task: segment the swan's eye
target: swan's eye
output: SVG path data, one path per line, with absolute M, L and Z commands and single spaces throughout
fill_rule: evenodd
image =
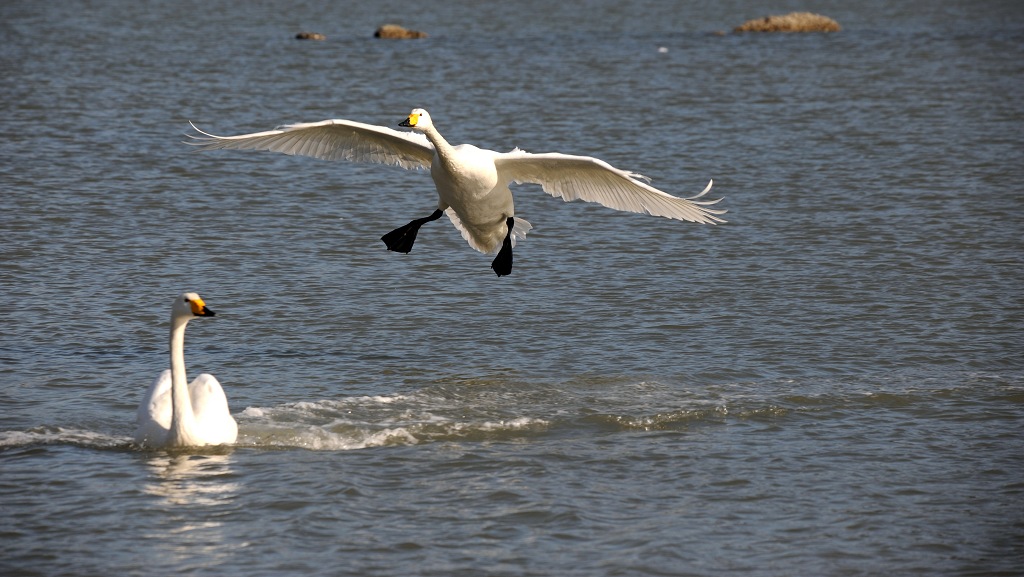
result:
M 183 302 L 187 303 L 191 302 L 189 298 L 187 297 L 183 297 Z

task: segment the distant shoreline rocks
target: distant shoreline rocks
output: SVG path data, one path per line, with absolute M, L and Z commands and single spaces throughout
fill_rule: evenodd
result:
M 776 15 L 750 20 L 734 28 L 733 32 L 837 32 L 841 30 L 840 25 L 834 20 L 825 16 L 808 12 L 794 12 L 783 15 Z
M 386 24 L 379 27 L 374 33 L 374 37 L 378 38 L 393 39 L 404 39 L 427 38 L 427 33 L 414 30 L 410 30 L 398 25 L 392 24 Z

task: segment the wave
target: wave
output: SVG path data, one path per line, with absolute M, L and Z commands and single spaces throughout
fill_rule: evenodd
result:
M 603 428 L 631 431 L 660 431 L 685 430 L 695 426 L 725 422 L 729 419 L 750 419 L 755 420 L 781 418 L 789 413 L 789 409 L 774 405 L 757 408 L 748 408 L 730 409 L 726 404 L 707 408 L 682 409 L 648 414 L 595 414 L 588 416 L 583 420 Z
M 414 395 L 358 396 L 332 400 L 294 402 L 270 407 L 249 407 L 234 415 L 239 424 L 239 437 L 234 447 L 265 448 L 301 448 L 311 450 L 338 451 L 448 441 L 478 442 L 507 440 L 543 432 L 549 425 L 548 419 L 526 415 L 499 415 L 488 409 L 447 403 L 445 397 L 427 393 Z M 0 451 L 21 447 L 53 445 L 69 445 L 99 449 L 144 450 L 134 444 L 132 437 L 77 428 L 43 426 L 21 431 L 0 431 Z M 125 431 L 134 425 L 125 423 Z
M 41 426 L 22 431 L 0 431 L 0 450 L 16 447 L 44 445 L 73 445 L 97 449 L 121 449 L 130 447 L 134 441 L 131 437 L 111 435 L 90 430 L 52 426 Z
M 1024 386 L 1019 379 L 978 375 L 953 385 L 946 379 L 895 378 L 884 379 L 810 380 L 783 379 L 719 384 L 675 383 L 608 377 L 579 378 L 563 383 L 527 382 L 511 379 L 445 381 L 405 394 L 367 395 L 249 407 L 234 414 L 240 425 L 237 447 L 275 449 L 299 448 L 320 451 L 341 451 L 442 442 L 512 442 L 551 435 L 574 436 L 602 433 L 656 431 L 684 431 L 738 421 L 762 421 L 781 425 L 800 419 L 841 419 L 852 414 L 961 420 L 998 417 L 1007 412 L 1014 413 L 1024 401 Z M 129 435 L 133 427 L 128 414 L 115 433 L 63 426 L 41 426 L 22 431 L 0 431 L 0 451 L 14 447 L 62 444 L 100 449 L 137 450 Z
M 387 446 L 405 445 L 452 440 L 478 441 L 507 439 L 545 430 L 549 423 L 547 419 L 523 415 L 504 418 L 485 410 L 469 410 L 463 406 L 456 411 L 441 406 L 438 399 L 425 395 L 354 396 L 346 399 L 291 403 L 269 408 L 249 407 L 237 416 L 240 424 L 240 436 L 236 445 L 270 447 L 297 447 L 315 450 L 348 450 Z

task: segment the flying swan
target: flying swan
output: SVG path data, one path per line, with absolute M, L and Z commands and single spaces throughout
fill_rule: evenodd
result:
M 134 437 L 138 444 L 149 447 L 192 447 L 235 443 L 237 436 L 237 424 L 229 412 L 226 396 L 215 376 L 203 373 L 186 386 L 186 372 L 183 349 L 185 328 L 191 319 L 197 317 L 211 317 L 215 314 L 196 293 L 185 293 L 174 301 L 171 314 L 170 343 L 170 368 L 163 371 L 152 383 L 137 410 L 137 429 Z
M 192 144 L 202 150 L 222 149 L 265 150 L 329 160 L 345 160 L 394 165 L 408 169 L 429 168 L 438 194 L 437 209 L 429 216 L 416 219 L 381 237 L 390 251 L 410 253 L 420 226 L 446 214 L 472 248 L 484 253 L 498 253 L 490 266 L 499 277 L 510 274 L 513 262 L 512 247 L 533 227 L 526 220 L 514 217 L 513 198 L 508 186 L 511 182 L 540 184 L 545 192 L 568 201 L 580 199 L 615 209 L 700 223 L 726 222 L 717 216 L 727 211 L 706 208 L 722 200 L 698 200 L 710 190 L 713 181 L 698 195 L 688 198 L 675 197 L 649 185 L 644 176 L 615 168 L 598 158 L 554 153 L 533 154 L 517 149 L 504 154 L 467 144 L 451 146 L 435 128 L 426 110 L 417 107 L 398 126 L 412 128 L 413 133 L 341 119 L 286 125 L 270 131 L 226 137 L 209 134 L 192 125 L 202 136 L 189 135 Z

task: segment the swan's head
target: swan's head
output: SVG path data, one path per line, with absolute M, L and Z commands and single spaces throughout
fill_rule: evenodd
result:
M 431 119 L 427 111 L 421 108 L 417 108 L 412 110 L 407 118 L 398 125 L 402 127 L 408 127 L 418 131 L 424 132 L 432 127 Z
M 215 316 L 215 312 L 207 307 L 201 297 L 196 293 L 189 292 L 183 294 L 175 300 L 173 308 L 173 316 L 177 318 L 190 319 L 194 317 L 210 317 Z

